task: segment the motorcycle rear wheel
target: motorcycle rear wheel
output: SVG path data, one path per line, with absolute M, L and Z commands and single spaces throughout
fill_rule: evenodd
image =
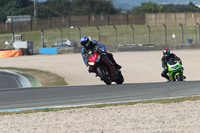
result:
M 97 67 L 97 73 L 98 75 L 101 79 L 102 80 L 108 85 L 112 85 L 111 84 L 112 81 L 111 81 L 109 72 L 105 66 L 100 66 L 102 67 Z

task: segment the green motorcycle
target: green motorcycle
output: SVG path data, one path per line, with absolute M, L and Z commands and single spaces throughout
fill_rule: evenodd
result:
M 182 66 L 180 62 L 171 58 L 171 59 L 167 62 L 168 70 L 170 81 L 174 82 L 179 81 L 183 81 L 183 70 Z

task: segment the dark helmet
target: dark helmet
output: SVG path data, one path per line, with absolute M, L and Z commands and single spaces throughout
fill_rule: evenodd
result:
M 163 55 L 164 57 L 168 57 L 170 54 L 170 49 L 166 48 L 164 48 L 163 51 Z
M 85 48 L 89 47 L 90 43 L 90 38 L 86 36 L 84 36 L 80 38 L 80 42 L 82 46 L 87 47 Z

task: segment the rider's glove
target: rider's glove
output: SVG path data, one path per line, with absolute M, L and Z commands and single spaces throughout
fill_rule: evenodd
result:
M 103 52 L 100 54 L 105 55 L 106 55 L 106 52 Z
M 103 55 L 106 55 L 106 51 L 101 48 L 98 48 L 99 52 Z

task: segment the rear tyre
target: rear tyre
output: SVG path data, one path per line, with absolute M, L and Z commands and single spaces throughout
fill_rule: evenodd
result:
M 111 84 L 112 81 L 111 81 L 109 72 L 105 66 L 100 66 L 102 67 L 97 67 L 97 73 L 98 75 L 101 79 L 102 80 L 108 85 L 112 85 Z
M 176 76 L 177 80 L 178 81 L 183 81 L 183 76 L 179 74 Z

